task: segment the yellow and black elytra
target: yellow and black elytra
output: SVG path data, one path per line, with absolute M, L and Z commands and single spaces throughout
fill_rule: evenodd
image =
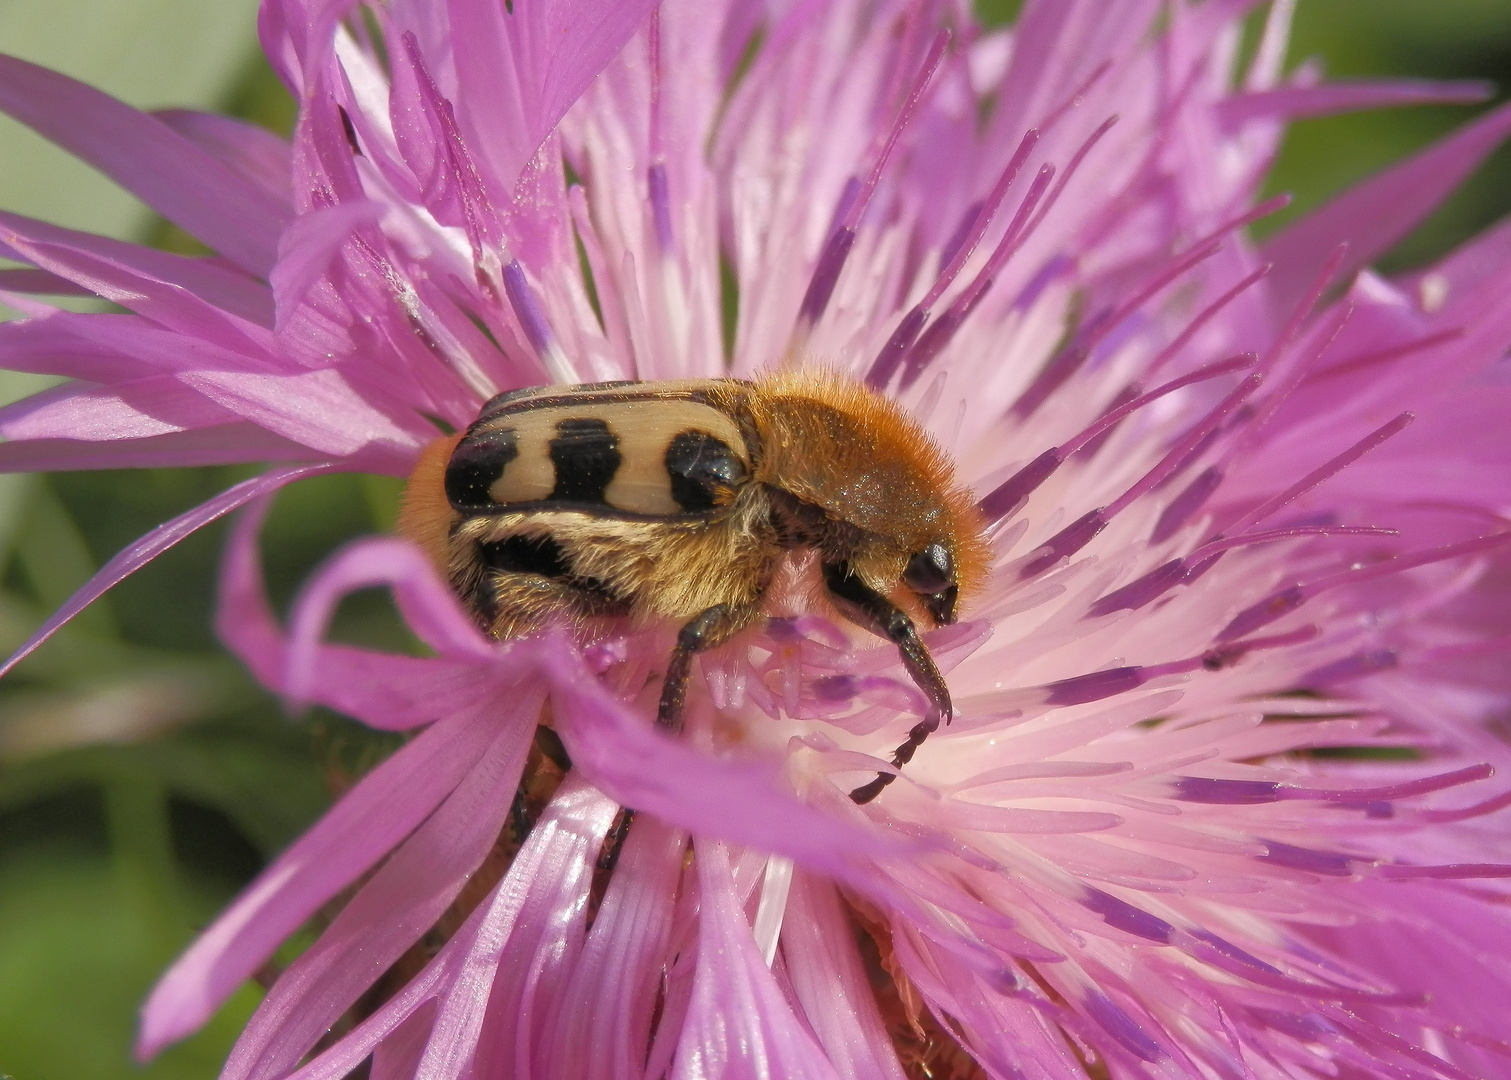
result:
M 622 618 L 682 627 L 664 679 L 657 722 L 678 730 L 693 655 L 725 642 L 760 618 L 772 581 L 789 551 L 815 551 L 821 596 L 847 619 L 896 643 L 906 669 L 930 702 L 929 712 L 893 755 L 898 768 L 952 711 L 948 689 L 915 629 L 915 619 L 937 626 L 955 622 L 961 600 L 982 583 L 988 558 L 981 522 L 969 494 L 955 484 L 950 461 L 896 405 L 855 382 L 829 373 L 784 373 L 753 382 L 728 379 L 609 383 L 533 388 L 505 393 L 488 402 L 468 430 L 428 447 L 410 480 L 399 528 L 424 547 L 483 627 L 499 639 L 517 637 L 551 622 Z M 875 797 L 893 777 L 885 773 L 851 793 L 861 803 Z

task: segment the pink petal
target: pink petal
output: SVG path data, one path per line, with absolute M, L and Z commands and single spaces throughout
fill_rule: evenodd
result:
M 234 989 L 246 979 L 318 909 L 407 837 L 471 773 L 488 748 L 502 740 L 498 727 L 466 714 L 446 718 L 429 728 L 359 781 L 329 812 L 260 875 L 167 972 L 145 1004 L 137 1054 L 142 1060 L 199 1028 Z
M 368 1080 L 413 1080 L 431 1035 L 437 1009 L 434 1001 L 427 1001 L 404 1020 L 374 1049 Z
M 298 212 L 308 212 L 324 206 L 366 199 L 366 191 L 339 112 L 328 107 L 315 111 L 305 110 L 295 133 L 293 167 Z M 345 98 L 344 73 L 337 64 L 325 60 L 315 73 L 320 85 L 313 93 L 325 100 Z M 401 207 L 411 202 L 408 192 L 399 187 Z M 322 52 L 329 53 L 335 41 L 328 39 L 319 45 Z
M 328 54 L 336 20 L 342 16 L 349 5 L 345 0 L 268 0 L 259 9 L 258 31 L 263 50 L 285 85 L 298 95 L 302 93 L 306 66 L 318 67 Z
M 1398 284 L 1407 292 L 1421 297 L 1426 281 L 1433 279 L 1446 287 L 1450 302 L 1472 294 L 1475 290 L 1505 277 L 1511 264 L 1511 220 L 1504 220 L 1485 230 L 1452 252 L 1434 265 L 1398 280 Z
M 66 384 L 47 390 L 0 409 L 0 433 L 10 440 L 69 438 L 83 442 L 111 443 L 123 439 L 138 439 L 236 422 L 238 416 L 183 386 L 174 377 L 154 375 L 109 387 L 80 389 L 77 384 Z
M 499 251 L 502 240 L 499 219 L 482 187 L 482 179 L 471 152 L 458 133 L 452 104 L 443 98 L 422 58 L 414 33 L 405 33 L 396 45 L 400 52 L 392 60 L 393 82 L 389 105 L 390 119 L 398 149 L 418 185 L 412 198 L 423 206 L 442 224 L 464 229 L 476 260 L 484 251 Z
M 1064 1015 L 1031 990 L 1010 997 L 988 986 L 978 973 L 944 950 L 929 947 L 911 928 L 894 920 L 891 927 L 894 951 L 905 972 L 934 1013 L 955 1016 L 968 1036 L 967 1045 L 974 1056 L 1002 1076 L 1023 1076 L 1019 1063 L 1031 1062 L 1051 1080 L 1081 1080 L 1087 1074 L 1067 1043 L 1065 1025 L 1056 1022 Z
M 1298 86 L 1239 94 L 1221 99 L 1214 108 L 1219 124 L 1230 131 L 1256 119 L 1283 121 L 1361 110 L 1416 104 L 1476 104 L 1494 95 L 1490 84 L 1475 81 L 1441 82 L 1406 80 L 1379 81 L 1359 80 L 1341 80 L 1313 86 Z
M 799 801 L 775 785 L 772 766 L 710 757 L 654 730 L 650 721 L 611 697 L 561 640 L 548 637 L 538 643 L 536 653 L 552 672 L 554 716 L 574 765 L 615 800 L 698 834 L 788 856 L 799 863 L 865 890 L 878 885 L 877 878 L 858 869 L 868 860 L 914 853 L 919 845 Z
M 234 534 L 222 588 L 227 610 L 220 623 L 222 636 L 256 669 L 260 679 L 297 702 L 316 701 L 343 710 L 380 729 L 404 730 L 462 710 L 483 711 L 508 698 L 521 673 L 539 669 L 528 645 L 500 646 L 483 636 L 423 554 L 410 543 L 390 538 L 357 541 L 340 552 L 317 571 L 295 601 L 290 643 L 283 643 L 263 593 L 253 540 L 256 521 L 249 521 Z M 420 659 L 321 643 L 340 598 L 355 590 L 390 585 L 412 629 L 444 655 L 437 659 Z
M 272 298 L 266 285 L 218 258 L 190 258 L 56 226 L 14 214 L 0 213 L 0 237 L 12 248 L 16 238 L 57 254 L 56 265 L 49 267 L 58 275 L 97 294 L 87 268 L 98 265 L 129 271 L 145 279 L 183 288 L 207 303 L 259 326 L 272 326 Z M 69 250 L 95 257 L 75 265 L 67 258 Z M 78 275 L 69 271 L 76 265 L 83 269 Z
M 280 240 L 280 260 L 271 277 L 279 320 L 279 329 L 283 330 L 311 288 L 325 277 L 332 261 L 357 227 L 376 222 L 381 212 L 379 205 L 368 202 L 356 202 L 323 209 L 299 216 L 289 226 Z
M 482 675 L 475 665 L 440 659 L 424 659 L 326 643 L 311 658 L 314 680 L 301 686 L 302 694 L 289 696 L 322 705 L 355 718 L 379 730 L 407 731 L 458 711 L 479 712 L 486 703 L 496 705 L 507 686 L 502 671 Z
M 200 366 L 228 366 L 237 363 L 237 355 L 210 342 L 193 339 L 166 330 L 139 316 L 119 314 L 79 314 L 58 310 L 40 318 L 0 324 L 0 360 L 13 369 L 68 376 L 89 382 L 110 383 L 165 371 L 178 371 Z
M 1511 132 L 1511 105 L 1503 105 L 1429 148 L 1359 184 L 1266 241 L 1261 251 L 1274 265 L 1275 306 L 1285 311 L 1295 304 L 1341 243 L 1347 245 L 1346 260 L 1340 274 L 1365 265 L 1406 233 L 1429 212 Z
M 89 290 L 50 272 L 34 269 L 19 268 L 0 270 L 0 291 L 45 295 L 93 296 Z
M 345 712 L 379 729 L 405 730 L 460 711 L 484 712 L 497 709 L 499 702 L 508 700 L 519 672 L 532 666 L 493 662 L 498 658 L 490 652 L 484 665 L 448 657 L 425 659 L 376 652 L 319 642 L 335 605 L 346 593 L 370 585 L 395 584 L 380 545 L 388 545 L 418 555 L 399 541 L 376 541 L 347 548 L 311 579 L 295 605 L 293 630 L 283 669 L 275 673 L 271 682 L 295 702 L 314 701 Z M 476 632 L 470 619 L 457 608 L 458 629 Z M 402 580 L 396 587 L 401 595 L 408 587 Z
M 426 644 L 444 655 L 486 665 L 508 658 L 512 650 L 530 658 L 535 649 L 521 645 L 502 647 L 484 636 L 423 552 L 411 543 L 393 538 L 375 538 L 357 541 L 338 552 L 303 589 L 295 605 L 292 638 L 297 649 L 322 637 L 340 599 L 351 591 L 382 585 L 391 586 L 408 624 Z M 295 696 L 313 672 L 303 666 L 292 669 L 288 685 Z
M 54 304 L 37 299 L 32 295 L 16 291 L 7 291 L 0 295 L 6 305 L 12 308 L 24 319 L 28 320 L 49 318 L 62 310 Z
M 501 903 L 502 886 L 498 887 L 487 902 L 475 909 L 457 932 L 445 944 L 435 959 L 396 994 L 339 1040 L 286 1079 L 291 1080 L 342 1080 L 391 1038 L 396 1040 L 399 1054 L 423 1056 L 424 1046 L 413 1047 L 420 1034 L 409 1023 L 417 1017 L 427 1045 L 438 1017 L 438 998 L 447 993 L 479 952 L 486 954 L 498 924 L 508 924 L 515 912 L 507 903 Z M 485 992 L 485 987 L 474 986 L 476 992 Z
M 1444 1055 L 1474 1076 L 1503 1076 L 1506 1063 L 1504 1044 L 1497 1047 L 1494 1040 L 1503 1039 L 1503 1005 L 1511 991 L 1511 974 L 1503 959 L 1511 954 L 1511 927 L 1502 904 L 1482 905 L 1460 890 L 1435 886 L 1360 882 L 1353 900 L 1362 909 L 1376 913 L 1374 919 L 1352 921 L 1352 925 L 1311 929 L 1307 936 L 1338 949 L 1342 954 L 1373 966 L 1380 965 L 1391 982 L 1411 991 L 1421 991 L 1445 1006 L 1452 1001 L 1451 1014 L 1461 1019 L 1463 1042 L 1456 1040 Z M 1371 1008 L 1372 1019 L 1403 1034 L 1410 1032 L 1411 1023 Z
M 60 438 L 40 438 L 0 443 L 0 472 L 186 467 L 283 461 L 307 461 L 311 455 L 307 448 L 294 444 L 250 423 L 234 422 L 138 438 L 119 438 L 102 441 L 89 441 Z
M 708 1077 L 760 1080 L 776 1077 L 837 1079 L 840 1075 L 796 1017 L 758 950 L 735 888 L 724 846 L 716 842 L 699 842 L 695 853 L 700 895 L 697 966 L 692 999 L 682 1030 L 671 1075 L 676 1080 L 703 1080 Z
M 389 462 L 387 469 L 405 475 L 425 440 L 434 434 L 423 429 L 418 418 L 404 417 L 412 426 L 407 430 L 362 397 L 340 371 L 330 369 L 282 375 L 245 371 L 196 371 L 181 373 L 180 380 L 222 406 L 276 433 L 331 457 L 349 457 L 366 448 Z
M 532 830 L 531 841 L 541 829 L 546 860 L 527 878 L 511 871 L 505 887 L 527 892 L 509 938 L 498 956 L 489 994 L 475 994 L 465 1011 L 454 1009 L 456 1020 L 447 1030 L 448 1042 L 434 1041 L 426 1057 L 438 1080 L 454 1080 L 474 1053 L 473 1074 L 479 1080 L 551 1080 L 552 1074 L 535 1067 L 537 1039 L 561 1005 L 560 998 L 583 946 L 587 901 L 599 852 L 619 807 L 574 772 L 568 776 L 552 801 L 551 812 Z
M 1 677 L 49 638 L 61 627 L 111 587 L 204 525 L 247 503 L 292 481 L 331 470 L 329 465 L 282 466 L 236 485 L 211 500 L 160 526 L 114 557 L 45 622 L 0 668 Z
M 156 110 L 152 115 L 179 134 L 213 155 L 243 178 L 261 188 L 287 208 L 287 214 L 292 216 L 291 173 L 291 149 L 288 142 L 259 125 L 224 115 L 183 109 Z
M 242 356 L 262 356 L 271 351 L 272 335 L 263 327 L 239 318 L 202 300 L 192 292 L 172 282 L 158 280 L 119 263 L 64 245 L 35 242 L 13 234 L 7 237 L 9 246 L 27 261 L 79 283 L 97 295 L 137 312 L 163 327 L 181 333 L 185 338 L 206 340 Z
M 566 986 L 559 992 L 557 1014 L 536 1058 L 541 1076 L 567 1076 L 590 1080 L 638 1080 L 643 1075 L 648 1051 L 647 1042 L 664 967 L 669 961 L 666 952 L 683 871 L 687 836 L 648 815 L 639 815 L 631 829 L 582 952 Z
M 467 90 L 453 100 L 471 152 L 484 156 L 488 167 L 503 189 L 499 194 L 509 196 L 523 169 L 567 110 L 649 16 L 655 0 L 537 0 L 507 12 L 502 5 L 462 0 L 452 0 L 447 4 L 457 82 Z
M 401 991 L 331 1047 L 290 1076 L 287 1080 L 341 1080 L 428 1002 L 438 1001 L 430 1039 L 416 1076 L 431 1080 L 456 1075 L 469 1064 L 494 974 L 527 905 L 537 910 L 557 910 L 581 895 L 580 879 L 583 861 L 595 858 L 596 848 L 584 842 L 591 834 L 601 836 L 612 816 L 613 806 L 584 784 L 568 778 L 531 831 L 505 877 L 487 901 L 477 908 L 431 963 Z
M 855 944 L 851 921 L 841 910 L 833 885 L 800 870 L 794 875 L 780 939 L 787 974 L 805 1018 L 838 1074 L 852 1080 L 887 1077 L 903 1080 L 903 1073 Z
M 286 696 L 320 702 L 382 730 L 408 730 L 463 711 L 476 712 L 482 702 L 498 693 L 499 678 L 479 678 L 476 665 L 440 659 L 433 660 L 373 652 L 349 646 L 321 644 L 313 639 L 324 627 L 291 645 L 285 641 L 266 598 L 257 546 L 258 533 L 267 508 L 266 501 L 243 514 L 234 526 L 222 567 L 216 625 L 220 637 L 263 684 Z M 314 681 L 295 689 L 288 678 L 291 666 L 314 672 Z M 302 665 L 291 664 L 291 651 L 314 650 L 318 654 Z
M 91 382 L 106 382 L 121 378 L 132 378 L 154 373 L 158 368 L 122 352 L 113 340 L 114 332 L 128 333 L 139 326 L 151 325 L 135 316 L 103 314 L 80 315 L 62 310 L 43 317 L 0 323 L 0 363 L 9 369 L 76 378 Z M 95 332 L 100 330 L 108 331 L 102 340 Z
M 310 584 L 296 605 L 293 638 L 296 653 L 286 679 L 277 680 L 296 698 L 302 697 L 315 678 L 313 656 L 296 654 L 320 639 L 338 600 L 350 590 L 386 584 L 394 587 L 401 612 L 420 638 L 444 656 L 465 659 L 508 673 L 531 667 L 544 672 L 551 681 L 556 721 L 576 768 L 618 801 L 686 828 L 788 856 L 850 882 L 876 883 L 856 870 L 868 858 L 904 855 L 918 850 L 918 842 L 889 837 L 872 828 L 801 803 L 772 783 L 770 766 L 715 759 L 655 731 L 647 720 L 612 697 L 583 663 L 576 648 L 563 635 L 550 633 L 500 646 L 483 637 L 424 555 L 407 542 L 385 539 L 358 542 L 337 555 Z
M 276 262 L 276 238 L 287 216 L 287 208 L 158 120 L 78 81 L 12 57 L 0 57 L 0 109 L 76 156 L 92 164 L 159 213 L 251 273 L 264 277 Z
M 511 712 L 526 722 L 499 724 L 486 715 L 471 714 L 440 727 L 422 766 L 406 763 L 407 776 L 391 772 L 382 788 L 402 817 L 390 828 L 363 816 L 374 812 L 371 798 L 336 807 L 321 822 L 330 823 L 324 843 L 311 845 L 294 866 L 339 858 L 345 864 L 344 881 L 336 881 L 326 866 L 315 875 L 285 866 L 282 875 L 271 867 L 264 880 L 281 880 L 279 903 L 288 911 L 248 911 L 241 923 L 256 919 L 264 943 L 275 924 L 290 932 L 330 896 L 320 894 L 356 879 L 395 840 L 427 811 L 423 820 L 384 861 L 319 938 L 280 977 L 245 1028 L 221 1075 L 222 1080 L 272 1080 L 291 1071 L 325 1032 L 443 914 L 496 841 L 511 802 L 505 794 L 516 788 L 535 726 L 528 702 L 542 702 L 542 690 L 519 686 L 511 688 Z M 456 787 L 432 810 L 434 788 L 410 788 L 420 767 L 450 776 Z M 223 958 L 254 959 L 262 942 L 245 941 L 220 945 Z M 399 753 L 405 755 L 427 737 L 423 735 Z M 358 840 L 350 833 L 356 826 L 367 830 Z
M 228 649 L 241 660 L 261 684 L 284 694 L 284 671 L 287 664 L 286 646 L 266 593 L 258 542 L 263 523 L 273 502 L 270 493 L 248 503 L 247 509 L 234 520 L 220 569 L 215 624 L 216 632 Z
M 1301 384 L 1277 415 L 1274 434 L 1262 455 L 1234 470 L 1224 494 L 1239 499 L 1272 488 L 1276 469 L 1300 474 L 1344 450 L 1393 414 L 1410 411 L 1416 419 L 1407 429 L 1327 481 L 1321 490 L 1331 499 L 1350 499 L 1354 490 L 1386 507 L 1411 499 L 1465 498 L 1469 504 L 1499 502 L 1495 492 L 1503 487 L 1504 440 L 1497 440 L 1496 404 L 1504 402 L 1508 384 L 1499 362 L 1511 333 L 1511 273 L 1503 279 L 1490 275 L 1452 300 L 1439 316 L 1451 334 L 1434 346 L 1387 362 L 1366 365 L 1330 378 L 1325 367 L 1319 378 Z M 1395 344 L 1423 338 L 1439 328 L 1377 278 L 1365 273 L 1348 296 L 1356 306 L 1350 334 L 1341 335 L 1333 354 L 1367 356 Z M 1378 297 L 1387 290 L 1393 294 L 1385 304 Z
M 1357 498 L 1372 498 L 1383 504 L 1394 504 L 1412 492 L 1422 498 L 1463 500 L 1468 505 L 1481 501 L 1494 505 L 1511 505 L 1511 442 L 1504 433 L 1505 418 L 1511 415 L 1511 385 L 1479 381 L 1454 391 L 1421 414 L 1411 428 L 1341 474 L 1331 490 Z
M 1103 64 L 1125 56 L 1129 42 L 1143 33 L 1162 8 L 1150 0 L 1115 0 L 1111 3 L 1040 3 L 1027 5 L 1013 29 L 1013 57 L 1007 75 L 995 94 L 1004 106 L 993 115 L 991 130 L 994 143 L 1007 149 L 999 159 L 1004 163 L 1023 132 L 1084 83 Z

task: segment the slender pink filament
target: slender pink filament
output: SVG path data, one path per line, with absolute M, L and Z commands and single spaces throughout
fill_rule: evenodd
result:
M 1221 424 L 1250 396 L 1257 390 L 1263 380 L 1262 374 L 1255 372 L 1246 377 L 1239 385 L 1196 425 L 1147 473 L 1121 496 L 1107 507 L 1104 514 L 1109 519 L 1141 496 L 1162 482 L 1184 463 L 1186 457 L 1213 431 Z
M 1415 416 L 1407 411 L 1399 415 L 1360 440 L 1348 449 L 1312 471 L 1282 492 L 1268 500 L 1232 524 L 1224 531 L 1236 533 L 1240 532 L 1267 518 L 1294 500 L 1327 480 L 1409 426 Z
M 1268 275 L 1272 268 L 1272 264 L 1264 264 L 1251 273 L 1202 310 L 1179 335 L 1152 360 L 1146 370 L 1146 376 L 1154 373 L 1180 352 L 1200 330 L 1205 325 L 1241 294 Z
M 1258 360 L 1253 353 L 1241 353 L 1234 356 L 1199 367 L 1186 374 L 1157 387 L 1109 411 L 1080 433 L 1059 447 L 1057 453 L 1061 459 L 1066 459 L 1132 413 L 1163 397 L 1185 387 L 1253 366 Z
M 940 65 L 951 38 L 950 30 L 942 29 L 936 35 L 905 101 L 888 134 L 880 152 L 876 157 L 858 195 L 839 224 L 839 229 L 854 229 L 875 193 L 885 166 L 903 133 L 912 122 Z
M 1184 559 L 1187 565 L 1194 565 L 1213 555 L 1238 547 L 1255 545 L 1308 536 L 1398 536 L 1398 530 L 1372 526 L 1297 525 L 1285 528 L 1225 537 L 1210 541 L 1195 550 Z

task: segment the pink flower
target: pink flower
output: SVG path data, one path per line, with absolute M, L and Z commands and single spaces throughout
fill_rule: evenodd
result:
M 1286 119 L 1341 109 L 1476 98 L 1473 86 L 1320 83 L 1309 68 L 1281 75 L 1289 4 L 1276 4 L 1256 57 L 1235 73 L 1241 1 L 1041 0 L 1006 33 L 982 33 L 958 5 L 650 0 L 397 0 L 360 17 L 343 3 L 267 0 L 260 23 L 267 52 L 303 106 L 293 147 L 223 117 L 142 113 L 13 59 L 0 65 L 0 106 L 93 163 L 220 253 L 184 259 L 5 215 L 6 288 L 98 293 L 132 314 L 74 315 L 26 299 L 34 318 L 0 328 L 2 362 L 75 380 L 0 413 L 10 469 L 267 461 L 272 468 L 128 548 L 38 636 L 197 526 L 246 504 L 224 570 L 220 633 L 269 687 L 414 736 L 270 867 L 166 975 L 143 1011 L 143 1056 L 192 1031 L 293 932 L 343 889 L 354 897 L 270 991 L 225 1066 L 224 1080 L 336 1079 L 372 1057 L 372 1077 L 1364 1077 L 1511 1077 L 1511 915 L 1503 782 L 1511 612 L 1511 231 L 1501 227 L 1429 270 L 1391 281 L 1365 269 L 1511 130 L 1502 108 L 1254 247 L 1241 231 Z M 876 802 L 857 807 L 844 793 L 881 767 L 923 707 L 889 646 L 797 611 L 702 662 L 681 741 L 650 724 L 669 633 L 649 630 L 585 648 L 560 631 L 501 645 L 479 633 L 417 549 L 393 538 L 358 543 L 310 581 L 285 631 L 265 603 L 255 543 L 265 496 L 292 480 L 328 469 L 407 474 L 423 446 L 500 390 L 545 382 L 751 374 L 808 358 L 845 369 L 894 395 L 947 447 L 993 523 L 994 579 L 963 623 L 928 635 L 959 710 Z M 322 640 L 340 596 L 387 585 L 433 656 L 388 656 Z M 419 970 L 312 1055 L 323 1035 L 443 917 L 452 933 Z M 517 784 L 554 775 L 531 744 L 544 705 L 572 763 L 542 809 L 514 805 Z M 464 893 L 504 830 L 518 844 L 506 873 Z M 598 865 L 619 805 L 638 810 L 615 866 Z

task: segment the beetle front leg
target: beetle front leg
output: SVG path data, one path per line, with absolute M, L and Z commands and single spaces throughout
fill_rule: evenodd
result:
M 897 644 L 905 669 L 930 703 L 926 717 L 911 729 L 907 738 L 894 752 L 892 764 L 899 769 L 908 763 L 924 740 L 943 723 L 949 724 L 953 710 L 949 689 L 926 647 L 919 638 L 912 620 L 884 596 L 867 586 L 846 562 L 823 565 L 824 584 L 839 610 L 853 622 Z M 871 801 L 895 779 L 895 773 L 881 773 L 872 781 L 853 790 L 850 797 L 859 805 Z

